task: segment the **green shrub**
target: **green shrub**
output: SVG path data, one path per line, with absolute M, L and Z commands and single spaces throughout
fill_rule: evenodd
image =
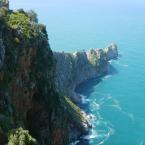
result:
M 12 12 L 9 16 L 8 22 L 7 23 L 9 27 L 13 29 L 17 29 L 19 32 L 20 33 L 21 33 L 26 37 L 30 38 L 32 36 L 31 23 L 30 18 L 23 13 L 17 12 L 13 13 Z
M 79 122 L 80 123 L 84 120 L 85 120 L 83 115 L 82 114 L 81 109 L 76 105 L 66 96 L 64 96 L 64 101 L 62 101 L 63 105 L 67 108 L 66 109 L 71 117 L 72 117 L 72 119 Z
M 28 131 L 23 129 L 24 128 L 17 128 L 19 129 L 14 129 L 9 132 L 8 137 L 8 144 L 6 145 L 38 145 L 37 141 L 35 140 L 37 139 L 35 139 L 30 135 Z

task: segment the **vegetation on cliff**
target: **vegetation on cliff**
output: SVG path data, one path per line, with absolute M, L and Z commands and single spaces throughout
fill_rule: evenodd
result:
M 8 136 L 8 140 L 9 140 L 7 144 L 8 145 L 39 145 L 36 140 L 37 139 L 35 139 L 28 134 L 30 133 L 26 130 L 21 129 L 23 128 L 17 128 L 19 129 L 14 129 L 9 132 Z

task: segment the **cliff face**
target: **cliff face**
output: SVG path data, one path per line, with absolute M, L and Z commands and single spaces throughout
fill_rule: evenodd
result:
M 54 81 L 54 77 L 55 65 L 54 57 L 49 45 L 46 30 L 44 25 L 39 24 L 35 21 L 34 14 L 26 13 L 22 9 L 15 12 L 1 7 L 0 12 L 0 145 L 4 145 L 8 142 L 8 145 L 36 144 L 49 145 L 68 145 L 70 139 L 70 130 L 74 125 L 80 132 L 85 130 L 83 123 L 85 120 L 82 115 L 80 109 L 74 104 L 66 97 L 62 96 L 56 92 Z M 37 141 L 29 135 L 29 133 L 38 140 Z M 23 128 L 30 131 L 29 132 L 22 129 Z
M 78 96 L 75 92 L 75 88 L 81 83 L 87 80 L 101 75 L 107 71 L 108 67 L 108 61 L 112 59 L 116 59 L 118 56 L 117 46 L 114 44 L 110 44 L 110 45 L 103 49 L 91 49 L 90 51 L 86 52 L 65 53 L 58 52 L 54 52 L 54 56 L 56 60 L 57 64 L 56 62 L 55 81 L 55 83 L 57 87 L 57 88 L 62 94 L 66 94 L 76 102 L 79 101 L 80 98 Z

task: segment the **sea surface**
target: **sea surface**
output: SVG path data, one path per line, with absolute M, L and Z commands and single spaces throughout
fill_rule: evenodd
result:
M 53 51 L 58 51 L 73 52 L 79 50 L 88 50 L 91 48 L 102 48 L 108 45 L 109 43 L 114 42 L 118 45 L 119 55 L 120 53 L 118 60 L 112 61 L 110 65 L 110 70 L 106 76 L 100 79 L 96 79 L 90 80 L 81 85 L 77 91 L 83 96 L 83 104 L 80 106 L 87 111 L 92 117 L 93 128 L 88 136 L 84 136 L 79 140 L 75 142 L 78 145 L 145 145 L 145 2 L 141 0 L 136 1 L 126 0 L 119 1 L 111 0 L 99 2 L 98 0 L 75 0 L 49 1 L 39 1 L 29 0 L 29 4 L 25 1 L 11 0 L 11 7 L 16 9 L 22 7 L 26 9 L 33 9 L 38 13 L 39 21 L 47 26 L 50 45 Z

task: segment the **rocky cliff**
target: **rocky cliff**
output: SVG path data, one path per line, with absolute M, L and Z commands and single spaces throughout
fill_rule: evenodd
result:
M 54 56 L 56 60 L 55 82 L 57 88 L 60 93 L 65 94 L 71 98 L 74 102 L 78 102 L 80 98 L 78 96 L 75 92 L 76 87 L 83 82 L 87 80 L 92 78 L 97 77 L 103 74 L 107 71 L 108 67 L 108 61 L 112 59 L 116 59 L 118 56 L 117 45 L 112 43 L 112 44 L 103 49 L 92 49 L 87 52 L 82 51 L 82 52 L 69 53 L 59 52 L 54 52 Z
M 77 136 L 70 136 L 71 131 L 72 133 L 72 128 L 76 128 L 80 134 L 86 132 L 88 125 L 87 120 L 83 116 L 80 109 L 66 96 L 62 95 L 56 91 L 56 88 L 54 82 L 54 75 L 56 63 L 52 52 L 49 45 L 48 38 L 45 26 L 41 24 L 37 23 L 36 13 L 35 15 L 34 12 L 25 12 L 21 9 L 17 11 L 8 10 L 7 8 L 3 7 L 0 10 L 0 145 L 21 145 L 23 144 L 28 145 L 32 144 L 51 145 L 68 145 L 72 138 L 74 138 Z

